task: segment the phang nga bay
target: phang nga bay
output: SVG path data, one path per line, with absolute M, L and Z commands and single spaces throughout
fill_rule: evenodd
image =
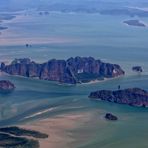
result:
M 1 0 L 0 3 L 0 147 L 5 148 L 148 148 L 148 143 L 147 139 L 148 135 L 148 51 L 148 4 L 147 0 L 132 0 L 117 0 L 53 0 Z

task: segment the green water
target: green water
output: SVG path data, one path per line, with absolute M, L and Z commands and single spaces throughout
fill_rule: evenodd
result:
M 0 79 L 9 79 L 16 85 L 16 89 L 13 93 L 6 95 L 0 95 L 0 125 L 2 126 L 20 124 L 26 123 L 32 121 L 37 121 L 40 119 L 49 118 L 58 115 L 89 112 L 92 114 L 91 121 L 82 125 L 80 124 L 77 129 L 69 129 L 73 135 L 70 135 L 78 140 L 74 142 L 68 147 L 79 148 L 144 148 L 148 147 L 147 136 L 148 138 L 148 127 L 147 129 L 148 120 L 147 116 L 148 112 L 148 108 L 139 108 L 105 102 L 92 102 L 88 97 L 89 93 L 98 89 L 116 89 L 120 83 L 121 88 L 138 87 L 148 90 L 148 44 L 147 40 L 148 32 L 147 28 L 128 27 L 121 22 L 128 18 L 124 17 L 102 16 L 96 14 L 92 15 L 80 14 L 52 14 L 48 16 L 40 18 L 36 13 L 32 16 L 28 16 L 10 21 L 6 21 L 5 23 L 9 28 L 9 30 L 3 32 L 0 38 L 5 40 L 10 39 L 23 39 L 24 43 L 13 45 L 0 45 L 0 61 L 4 61 L 8 62 L 15 58 L 29 57 L 39 62 L 54 58 L 64 59 L 73 56 L 91 56 L 102 59 L 104 61 L 112 62 L 120 64 L 126 70 L 126 76 L 116 79 L 94 84 L 73 86 L 59 85 L 57 83 L 9 76 L 0 76 Z M 49 37 L 60 38 L 64 38 L 69 43 L 39 43 L 35 42 L 30 49 L 24 46 L 30 38 L 37 39 L 38 37 L 49 38 Z M 103 117 L 106 112 L 111 112 L 119 117 L 119 122 L 107 122 Z M 135 65 L 143 65 L 144 71 L 142 75 L 138 75 L 132 72 L 131 67 Z M 52 109 L 42 114 L 33 116 L 32 115 L 50 108 Z M 141 18 L 145 21 L 148 21 L 146 18 Z

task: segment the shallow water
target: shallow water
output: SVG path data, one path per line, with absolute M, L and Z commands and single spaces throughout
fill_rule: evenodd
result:
M 148 74 L 148 63 L 147 59 L 148 51 L 147 49 L 148 45 L 147 39 L 148 33 L 148 28 L 142 28 L 138 27 L 126 26 L 122 21 L 129 19 L 127 16 L 104 16 L 97 14 L 75 14 L 53 13 L 47 16 L 40 16 L 35 12 L 28 16 L 22 15 L 17 16 L 15 19 L 3 22 L 5 26 L 8 26 L 9 30 L 4 30 L 0 36 L 0 57 L 1 55 L 0 61 L 8 62 L 16 58 L 21 58 L 28 57 L 36 61 L 42 62 L 54 58 L 62 59 L 66 59 L 72 56 L 92 56 L 99 59 L 110 62 L 118 63 L 126 70 L 128 74 L 133 74 L 131 71 L 131 67 L 135 65 L 142 65 L 146 74 Z M 24 47 L 28 43 L 33 46 L 29 48 Z M 139 18 L 147 23 L 148 19 L 146 18 Z
M 67 113 L 82 113 L 86 111 L 92 113 L 92 121 L 83 125 L 82 123 L 77 129 L 71 131 L 74 138 L 79 139 L 76 143 L 74 142 L 72 147 L 99 147 L 104 148 L 119 147 L 133 147 L 135 146 L 144 148 L 147 144 L 147 125 L 148 121 L 147 116 L 148 111 L 147 108 L 139 108 L 105 102 L 94 102 L 89 100 L 88 96 L 91 91 L 99 89 L 116 89 L 119 83 L 123 88 L 134 87 L 140 87 L 148 90 L 147 81 L 148 83 L 148 76 L 130 76 L 126 77 L 99 83 L 87 85 L 71 86 L 61 86 L 51 82 L 47 82 L 38 80 L 29 80 L 25 78 L 11 77 L 6 77 L 16 84 L 16 88 L 15 92 L 7 96 L 0 96 L 1 104 L 1 120 L 0 125 L 4 126 L 14 124 L 21 124 L 32 121 L 56 116 L 57 115 L 61 115 Z M 103 117 L 106 112 L 111 112 L 119 117 L 119 122 L 110 122 L 106 121 Z M 89 141 L 84 140 L 84 135 L 88 135 Z M 35 113 L 42 112 L 43 110 L 43 114 L 36 115 L 32 117 Z M 51 110 L 44 112 L 46 110 L 51 108 Z M 138 143 L 133 141 L 138 140 Z M 85 136 L 86 140 L 88 138 Z M 91 135 L 92 139 L 89 136 Z M 85 146 L 85 142 L 87 143 Z
M 126 70 L 126 76 L 112 80 L 86 85 L 86 84 L 74 86 L 60 85 L 56 83 L 10 76 L 1 76 L 0 79 L 9 79 L 16 85 L 16 89 L 12 94 L 6 95 L 0 95 L 0 125 L 3 126 L 17 124 L 22 124 L 28 122 L 51 117 L 68 113 L 76 113 L 88 112 L 92 113 L 92 121 L 83 125 L 80 124 L 77 129 L 71 131 L 73 137 L 78 140 L 72 144 L 71 147 L 86 148 L 114 148 L 112 147 L 129 148 L 133 147 L 140 148 L 144 148 L 148 146 L 147 139 L 148 135 L 147 126 L 148 121 L 147 116 L 148 108 L 139 108 L 105 102 L 94 102 L 89 100 L 88 96 L 90 92 L 99 89 L 116 89 L 120 83 L 121 88 L 138 87 L 148 90 L 148 63 L 147 59 L 148 55 L 148 44 L 147 40 L 148 30 L 147 28 L 128 27 L 121 22 L 128 18 L 124 17 L 101 16 L 97 14 L 92 15 L 80 14 L 56 14 L 54 13 L 42 18 L 37 15 L 18 17 L 12 21 L 6 21 L 5 24 L 9 26 L 8 30 L 3 32 L 0 38 L 6 40 L 6 42 L 13 43 L 13 40 L 18 38 L 25 41 L 23 42 L 15 42 L 15 45 L 0 45 L 0 61 L 4 61 L 8 62 L 15 58 L 29 57 L 36 61 L 41 62 L 54 58 L 64 59 L 73 56 L 91 56 L 102 59 L 104 61 L 118 63 Z M 111 112 L 119 117 L 119 122 L 107 122 L 103 117 L 106 112 Z M 144 69 L 144 74 L 139 75 L 131 71 L 131 67 L 135 65 L 142 65 Z M 38 38 L 46 39 L 51 38 L 57 39 L 57 43 L 37 43 Z M 32 47 L 26 49 L 25 45 L 31 38 L 33 41 Z M 59 39 L 65 39 L 60 43 Z M 43 114 L 36 114 L 38 113 L 43 111 Z M 143 20 L 148 21 L 145 17 Z M 51 109 L 50 110 L 46 112 L 47 109 Z

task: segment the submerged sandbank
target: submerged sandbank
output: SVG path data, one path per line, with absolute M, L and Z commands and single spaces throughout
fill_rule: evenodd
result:
M 65 148 L 69 148 L 70 144 L 73 143 L 78 140 L 78 141 L 81 139 L 75 139 L 75 137 L 71 131 L 78 128 L 80 125 L 82 126 L 86 124 L 91 121 L 92 117 L 92 114 L 87 112 L 83 113 L 67 114 L 57 116 L 55 117 L 42 120 L 31 123 L 27 123 L 26 125 L 21 125 L 20 127 L 31 130 L 34 130 L 48 134 L 49 137 L 46 139 L 39 139 L 40 147 L 43 148 L 50 148 L 48 147 L 55 148 L 61 148 L 61 147 Z M 84 136 L 82 135 L 81 135 L 82 137 Z

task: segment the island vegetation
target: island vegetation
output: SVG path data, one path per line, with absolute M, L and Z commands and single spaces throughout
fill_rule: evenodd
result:
M 46 134 L 35 131 L 28 130 L 17 127 L 2 127 L 4 128 L 0 128 L 0 147 L 7 148 L 38 148 L 40 147 L 37 138 L 39 139 L 40 138 L 48 138 L 48 134 L 47 136 Z M 29 137 L 34 137 L 32 138 L 27 138 Z
M 1 67 L 0 66 L 1 71 L 5 72 L 11 75 L 16 75 L 33 78 L 38 78 L 44 80 L 52 81 L 56 81 L 62 83 L 70 84 L 85 83 L 97 80 L 103 80 L 106 78 L 113 78 L 121 76 L 125 74 L 125 73 L 120 66 L 116 64 L 107 63 L 100 61 L 102 60 L 97 60 L 91 57 L 78 57 L 72 58 L 72 57 L 67 60 L 59 60 L 53 59 L 41 64 L 34 62 L 27 58 L 23 59 L 16 59 L 13 61 L 8 65 L 2 62 Z
M 143 107 L 147 107 L 148 105 L 148 92 L 145 90 L 138 88 L 128 88 L 128 89 L 112 91 L 113 90 L 101 90 L 93 92 L 90 93 L 89 97 L 93 100 L 99 101 L 100 100 L 116 103 L 120 104 L 124 104 L 132 106 Z

